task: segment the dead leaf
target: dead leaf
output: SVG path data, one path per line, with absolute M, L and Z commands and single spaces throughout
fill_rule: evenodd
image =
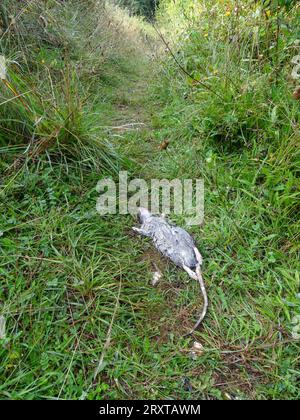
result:
M 298 86 L 295 90 L 292 95 L 295 100 L 299 100 L 300 98 L 300 86 Z
M 169 140 L 164 140 L 159 146 L 160 150 L 164 150 L 167 149 L 168 146 L 170 142 Z

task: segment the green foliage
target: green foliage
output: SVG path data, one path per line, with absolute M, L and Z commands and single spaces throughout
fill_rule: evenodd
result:
M 198 2 L 198 15 L 190 19 L 190 3 L 184 5 L 179 1 L 171 4 L 167 1 L 161 5 L 161 19 L 172 21 L 172 13 L 182 12 L 181 27 L 186 27 L 185 31 L 177 36 L 179 44 L 178 60 L 190 75 L 180 87 L 187 101 L 194 104 L 194 110 L 190 115 L 191 123 L 196 131 L 211 139 L 216 139 L 222 147 L 229 148 L 237 145 L 250 147 L 254 143 L 267 144 L 276 142 L 280 137 L 293 135 L 294 131 L 289 121 L 298 121 L 297 105 L 291 95 L 293 87 L 286 83 L 292 70 L 291 60 L 297 52 L 297 32 L 293 29 L 297 27 L 298 13 L 286 15 L 280 12 L 280 25 L 277 29 L 277 18 L 271 26 L 260 9 L 251 9 L 241 6 L 237 11 L 226 2 L 226 7 L 209 5 L 208 2 Z M 169 70 L 173 78 L 180 70 L 171 58 Z M 170 36 L 176 31 L 171 23 Z M 214 21 L 210 21 L 210 13 L 213 13 Z
M 288 10 L 296 5 L 296 4 L 298 0 L 256 0 L 256 3 L 258 3 L 266 10 L 271 10 L 269 9 L 277 10 L 280 6 L 280 8 L 284 8 Z
M 156 8 L 157 8 L 159 4 L 159 0 L 115 0 L 116 2 L 122 6 L 127 7 L 132 14 L 135 14 L 144 16 L 148 19 L 153 19 L 155 14 Z

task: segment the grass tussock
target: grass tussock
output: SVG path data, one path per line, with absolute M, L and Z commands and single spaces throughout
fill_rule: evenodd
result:
M 11 150 L 13 154 L 16 147 L 24 151 L 21 161 L 31 160 L 48 149 L 76 159 L 81 155 L 93 165 L 97 167 L 102 165 L 114 170 L 118 158 L 113 152 L 101 127 L 105 126 L 104 108 L 107 94 L 104 89 L 100 92 L 100 86 L 105 87 L 114 84 L 121 73 L 129 69 L 128 58 L 142 50 L 143 34 L 142 24 L 135 18 L 130 18 L 119 8 L 103 1 L 92 1 L 86 2 L 74 1 L 71 5 L 64 2 L 50 1 L 43 3 L 36 1 L 25 3 L 21 8 L 18 2 L 4 1 L 1 5 L 0 22 L 1 32 L 0 51 L 5 61 L 6 75 L 0 84 L 1 104 L 1 129 L 0 146 L 4 147 L 3 151 Z

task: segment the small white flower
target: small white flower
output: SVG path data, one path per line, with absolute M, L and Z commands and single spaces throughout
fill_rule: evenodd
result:
M 193 343 L 193 347 L 192 350 L 199 354 L 199 355 L 203 353 L 204 349 L 203 345 L 200 343 L 196 341 Z
M 193 346 L 189 354 L 192 359 L 192 360 L 196 360 L 197 358 L 198 357 L 202 355 L 204 351 L 204 348 L 202 344 L 196 341 L 193 344 Z

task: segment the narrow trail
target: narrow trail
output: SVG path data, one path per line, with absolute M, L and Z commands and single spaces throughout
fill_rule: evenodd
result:
M 159 115 L 160 109 L 151 96 L 156 76 L 154 63 L 148 59 L 144 59 L 137 63 L 133 73 L 120 85 L 114 102 L 115 106 L 115 113 L 111 125 L 115 128 L 112 133 L 112 138 L 116 140 L 114 144 L 123 156 L 127 156 L 135 162 L 135 168 L 134 176 L 144 179 L 149 185 L 152 178 L 162 179 L 161 174 L 164 156 L 167 151 L 160 149 L 161 138 L 160 127 L 153 127 L 153 115 Z M 125 234 L 130 237 L 135 246 L 139 246 L 140 254 L 136 263 L 142 263 L 145 271 L 144 276 L 138 286 L 146 287 L 149 298 L 145 303 L 145 322 L 149 323 L 150 330 L 158 331 L 157 340 L 162 343 L 169 341 L 169 334 L 174 334 L 179 338 L 189 331 L 202 304 L 197 283 L 192 281 L 183 273 L 165 259 L 153 248 L 151 244 L 133 235 L 131 231 L 126 230 Z M 155 289 L 151 284 L 152 275 L 158 268 L 163 274 L 163 279 Z M 153 294 L 159 302 L 158 306 L 154 309 Z M 187 300 L 191 291 L 195 298 L 191 301 Z M 121 223 L 124 216 L 117 216 Z M 182 294 L 181 303 L 176 300 Z M 131 223 L 133 226 L 135 222 L 130 215 Z M 166 322 L 161 323 L 164 318 Z
M 142 168 L 147 167 L 147 172 L 148 176 L 153 174 L 154 167 L 151 163 L 159 152 L 159 143 L 156 143 L 153 136 L 153 125 L 152 120 L 153 114 L 159 113 L 159 109 L 155 107 L 156 104 L 150 99 L 152 85 L 155 75 L 154 63 L 146 55 L 138 62 L 130 75 L 119 86 L 116 93 L 114 115 L 110 124 L 116 129 L 113 129 L 113 137 L 118 138 L 114 145 L 123 155 L 132 159 L 140 165 L 140 169 L 142 174 L 147 177 Z

